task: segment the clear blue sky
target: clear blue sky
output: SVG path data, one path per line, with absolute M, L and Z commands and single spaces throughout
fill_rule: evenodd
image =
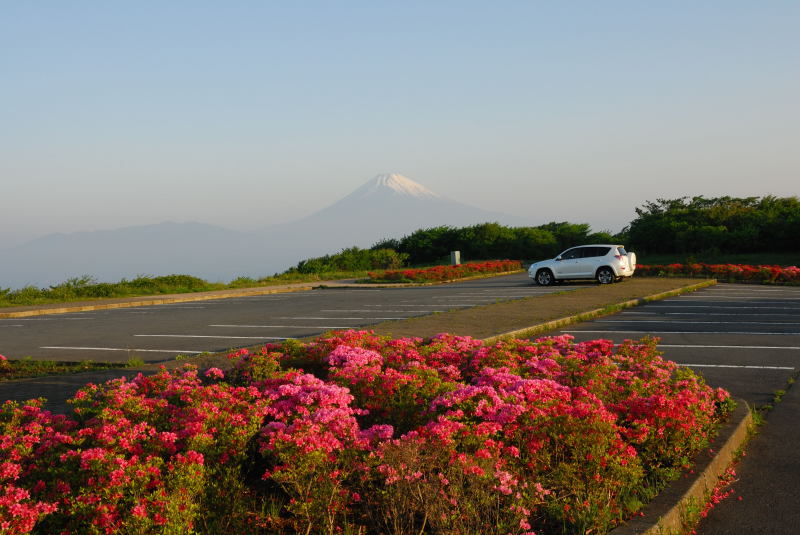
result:
M 0 4 L 0 246 L 43 234 L 192 219 L 243 229 L 300 217 L 339 199 L 378 173 L 399 172 L 446 196 L 491 210 L 530 215 L 536 220 L 588 221 L 596 229 L 620 230 L 644 201 L 688 195 L 798 195 L 800 160 L 800 3 L 792 1 L 536 2 L 390 2 L 16 1 Z

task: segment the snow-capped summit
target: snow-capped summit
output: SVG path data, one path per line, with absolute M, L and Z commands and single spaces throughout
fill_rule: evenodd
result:
M 373 196 L 385 192 L 389 192 L 396 195 L 406 196 L 420 198 L 439 198 L 440 196 L 422 185 L 400 174 L 394 173 L 377 175 L 347 197 L 356 198 L 361 198 Z

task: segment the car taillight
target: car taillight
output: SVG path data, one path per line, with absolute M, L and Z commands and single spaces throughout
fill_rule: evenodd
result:
M 614 256 L 616 257 L 615 258 L 619 259 L 617 260 L 622 260 L 623 258 L 623 256 L 618 254 Z

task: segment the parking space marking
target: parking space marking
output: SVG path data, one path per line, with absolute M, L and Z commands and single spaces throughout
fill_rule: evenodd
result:
M 88 317 L 75 318 L 63 317 L 56 317 L 52 318 L 14 318 L 14 321 L 92 321 L 96 318 Z
M 391 304 L 387 305 L 381 304 L 366 304 L 363 306 L 374 307 L 383 307 L 387 306 L 398 307 L 441 307 L 441 304 L 434 305 L 416 304 Z M 458 306 L 465 307 L 469 307 L 474 305 L 468 304 L 449 304 L 446 306 L 454 307 Z
M 692 315 L 707 316 L 743 316 L 741 315 L 750 316 L 793 316 L 793 314 L 783 313 L 746 313 L 742 314 L 730 313 L 718 313 L 696 312 L 622 312 L 622 314 L 639 314 L 662 315 L 679 315 L 688 316 Z
M 382 310 L 382 312 L 397 313 L 424 313 L 445 312 L 445 310 L 437 310 Z M 371 312 L 374 310 L 368 309 L 324 309 L 319 312 Z
M 403 317 L 276 317 L 276 319 L 288 319 L 311 320 L 398 320 L 407 319 L 407 315 Z
M 40 349 L 54 349 L 77 350 L 115 351 L 142 352 L 159 352 L 164 353 L 195 354 L 203 353 L 205 351 L 193 350 L 172 350 L 132 348 L 118 348 L 96 347 L 80 347 L 58 346 L 41 346 Z
M 662 320 L 596 320 L 595 323 L 661 323 L 680 324 L 684 323 L 695 324 L 725 324 L 748 325 L 800 325 L 800 322 L 762 322 L 740 321 L 705 321 L 687 320 L 683 321 L 677 320 L 666 321 Z
M 172 334 L 134 334 L 135 337 L 153 337 L 176 338 L 204 338 L 227 339 L 258 339 L 256 340 L 271 339 L 284 340 L 289 338 L 284 337 L 262 336 L 235 336 L 213 335 L 194 335 Z
M 712 302 L 718 299 L 734 299 L 738 300 L 759 299 L 765 300 L 765 296 L 755 296 L 751 297 L 743 296 L 720 296 L 716 295 L 709 298 L 709 296 L 697 295 L 683 295 L 678 299 L 704 299 Z M 773 301 L 800 300 L 800 297 L 777 297 L 771 300 Z M 665 300 L 671 302 L 675 302 L 676 299 Z
M 12 324 L 14 325 L 0 325 L 0 327 L 24 327 L 24 325 L 16 324 Z
M 718 364 L 720 365 L 710 364 L 694 364 L 678 363 L 679 365 L 687 367 L 716 368 L 750 369 L 773 370 L 793 370 L 796 368 L 792 367 L 766 366 L 744 365 L 726 365 Z
M 653 331 L 631 330 L 565 330 L 559 332 L 568 333 L 618 333 L 622 334 L 626 333 L 649 334 L 700 334 L 704 335 L 709 334 L 727 334 L 750 335 L 779 335 L 783 336 L 792 335 L 800 335 L 800 332 L 790 332 L 786 333 L 776 332 L 755 332 L 733 331 Z
M 709 291 L 717 292 L 724 291 L 738 293 L 761 292 L 782 292 L 786 290 L 781 289 L 744 289 L 715 286 L 717 287 L 713 287 L 708 287 Z
M 669 348 L 710 348 L 717 349 L 715 348 L 732 349 L 758 349 L 781 350 L 800 350 L 800 346 L 762 346 L 740 345 L 712 345 L 690 344 L 658 344 L 658 347 Z
M 300 325 L 231 325 L 213 324 L 209 327 L 228 328 L 301 328 L 324 329 L 348 329 L 352 326 L 322 326 Z

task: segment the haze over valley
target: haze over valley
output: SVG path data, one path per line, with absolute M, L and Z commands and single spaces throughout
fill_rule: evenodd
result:
M 530 219 L 485 210 L 451 200 L 400 174 L 380 174 L 338 201 L 302 219 L 245 231 L 197 222 L 170 222 L 97 231 L 47 235 L 19 246 L 0 250 L 0 287 L 44 286 L 61 282 L 69 278 L 87 275 L 106 282 L 143 275 L 186 273 L 212 281 L 228 281 L 239 276 L 259 277 L 283 271 L 305 258 L 333 253 L 350 246 L 368 247 L 385 238 L 399 238 L 420 228 L 443 225 L 460 226 L 495 221 L 509 225 L 544 224 L 532 214 Z

